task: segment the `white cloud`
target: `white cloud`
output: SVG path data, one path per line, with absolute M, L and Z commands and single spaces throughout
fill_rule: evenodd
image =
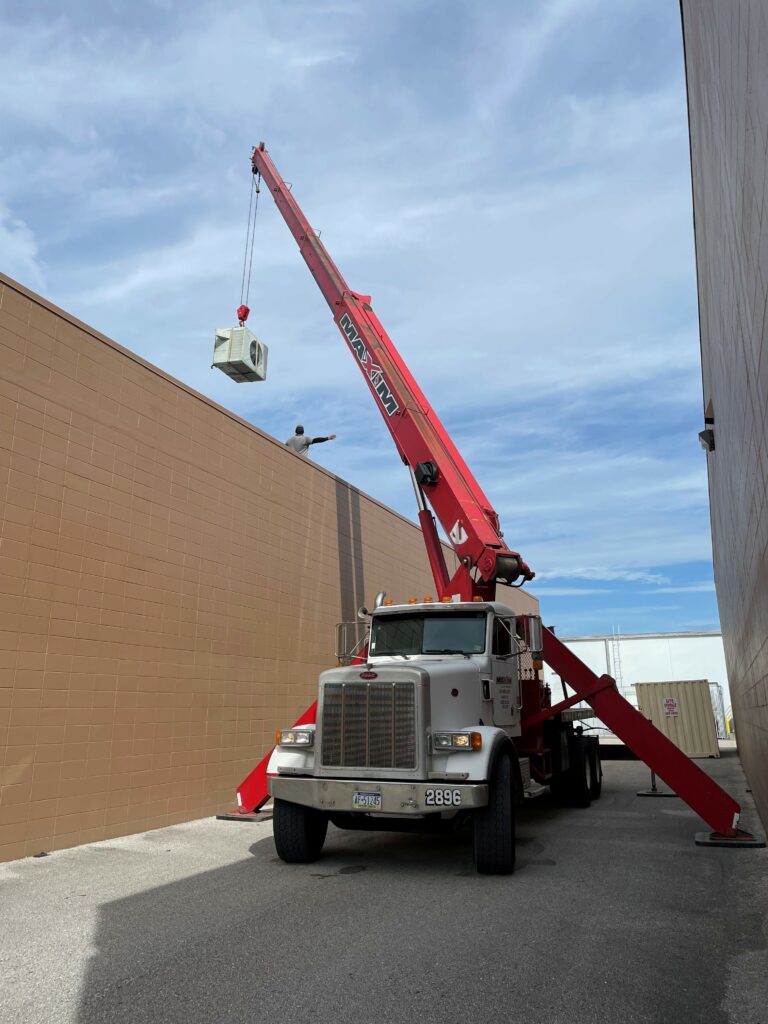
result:
M 554 568 L 538 574 L 538 580 L 553 579 L 582 579 L 587 580 L 653 583 L 665 583 L 669 582 L 667 577 L 657 573 L 629 570 L 620 568 L 614 569 L 589 567 L 591 568 Z
M 707 581 L 683 586 L 659 587 L 653 593 L 715 593 L 715 587 L 714 581 Z
M 524 5 L 525 15 L 519 9 L 505 19 L 500 19 L 497 12 L 489 13 L 484 32 L 486 47 L 486 58 L 483 62 L 484 88 L 478 92 L 478 111 L 485 119 L 497 116 L 500 109 L 510 103 L 522 86 L 532 79 L 543 56 L 555 39 L 567 29 L 574 19 L 583 18 L 594 5 L 593 0 L 540 0 L 535 5 Z
M 573 587 L 550 587 L 542 588 L 537 586 L 533 587 L 529 586 L 528 588 L 535 596 L 544 601 L 550 597 L 569 597 L 610 594 L 614 592 L 609 588 Z
M 38 244 L 35 236 L 28 224 L 11 212 L 5 204 L 0 201 L 0 265 L 5 273 L 11 277 L 20 279 L 26 282 L 32 287 L 41 290 L 45 288 L 45 276 L 39 260 Z

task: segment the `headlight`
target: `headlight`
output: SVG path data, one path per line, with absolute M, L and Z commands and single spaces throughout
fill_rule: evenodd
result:
M 304 748 L 313 747 L 314 743 L 314 730 L 304 729 L 292 729 L 288 730 L 278 730 L 276 738 L 278 747 L 299 747 Z
M 466 750 L 479 751 L 482 747 L 482 737 L 479 732 L 469 731 L 459 732 L 436 732 L 432 734 L 432 743 L 434 752 L 443 751 L 448 752 Z

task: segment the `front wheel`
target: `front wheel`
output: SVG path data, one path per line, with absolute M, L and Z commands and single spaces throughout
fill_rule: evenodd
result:
M 286 863 L 311 863 L 319 857 L 326 837 L 329 816 L 315 809 L 276 798 L 273 809 L 273 834 L 277 854 Z
M 515 817 L 511 759 L 509 753 L 504 752 L 497 760 L 494 772 L 489 784 L 489 800 L 487 805 L 474 813 L 474 859 L 477 872 L 483 874 L 507 874 L 513 872 L 515 861 Z

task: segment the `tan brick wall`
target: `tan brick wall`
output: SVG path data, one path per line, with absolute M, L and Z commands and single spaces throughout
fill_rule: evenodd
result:
M 0 861 L 203 816 L 233 805 L 234 788 L 271 744 L 275 727 L 293 720 L 313 699 L 317 673 L 333 663 L 334 627 L 382 588 L 398 598 L 434 592 L 420 533 L 416 526 L 9 280 L 0 279 Z M 536 610 L 536 601 L 514 590 L 509 598 L 528 610 Z
M 682 5 L 689 103 L 704 394 L 704 406 L 714 414 L 715 450 L 708 458 L 716 584 L 739 749 L 763 821 L 768 827 L 768 495 L 768 206 L 766 202 L 768 131 L 768 6 L 764 0 L 684 0 Z

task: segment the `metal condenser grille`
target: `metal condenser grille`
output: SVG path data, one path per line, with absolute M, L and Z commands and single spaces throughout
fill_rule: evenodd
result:
M 383 682 L 369 683 L 328 683 L 324 688 L 322 727 L 322 765 L 329 767 L 395 768 L 412 769 L 416 767 L 416 701 L 415 684 L 410 682 L 387 683 Z

